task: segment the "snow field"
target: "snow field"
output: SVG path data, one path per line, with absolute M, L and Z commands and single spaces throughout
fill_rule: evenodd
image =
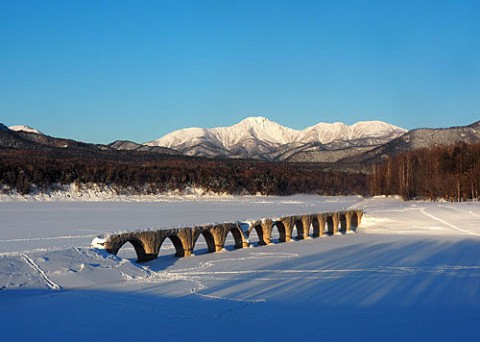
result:
M 82 203 L 19 203 L 18 211 L 13 213 L 1 205 L 2 240 L 17 239 L 18 250 L 13 253 L 1 242 L 4 253 L 0 258 L 0 315 L 5 324 L 2 334 L 9 340 L 29 340 L 34 336 L 52 339 L 86 340 L 102 334 L 120 340 L 135 338 L 187 339 L 204 340 L 214 336 L 235 341 L 305 339 L 313 340 L 424 341 L 479 340 L 480 332 L 477 322 L 480 309 L 480 203 L 452 203 L 405 202 L 395 199 L 325 198 L 305 196 L 279 198 L 198 202 L 132 203 L 97 203 L 93 206 Z M 173 247 L 164 246 L 157 260 L 141 264 L 79 246 L 74 246 L 61 239 L 50 240 L 51 246 L 44 250 L 31 251 L 33 242 L 27 239 L 28 232 L 15 229 L 25 225 L 40 226 L 35 235 L 52 237 L 78 233 L 78 226 L 88 227 L 96 222 L 99 228 L 108 229 L 103 220 L 131 227 L 135 221 L 151 223 L 161 218 L 168 224 L 181 224 L 181 220 L 212 218 L 219 221 L 242 214 L 246 217 L 261 217 L 260 212 L 274 213 L 278 210 L 309 212 L 324 206 L 330 210 L 353 205 L 364 206 L 366 213 L 357 233 L 282 243 L 207 254 L 201 242 L 190 258 L 175 258 Z M 22 222 L 3 221 L 7 212 Z M 8 208 L 16 208 L 13 203 L 6 203 Z

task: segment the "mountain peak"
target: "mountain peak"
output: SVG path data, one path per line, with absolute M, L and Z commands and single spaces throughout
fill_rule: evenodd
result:
M 265 117 L 261 116 L 251 116 L 253 117 L 248 117 L 242 120 L 240 123 L 258 124 L 264 124 L 271 121 Z
M 11 130 L 19 132 L 19 131 L 23 132 L 39 134 L 43 135 L 43 133 L 38 130 L 35 129 L 25 125 L 17 125 L 13 126 L 7 127 Z

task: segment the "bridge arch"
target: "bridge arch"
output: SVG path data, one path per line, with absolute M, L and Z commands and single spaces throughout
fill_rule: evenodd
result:
M 332 215 L 328 215 L 326 218 L 327 227 L 327 231 L 329 235 L 331 235 L 335 234 L 335 229 L 334 225 L 335 225 L 334 219 Z
M 301 218 L 299 218 L 294 221 L 294 226 L 297 232 L 297 234 L 296 239 L 300 240 L 305 238 L 304 231 L 304 225 Z
M 226 237 L 230 234 L 233 236 L 234 242 L 234 247 L 235 249 L 239 249 L 244 247 L 244 244 L 247 244 L 244 239 L 244 236 L 242 230 L 237 226 L 233 226 L 226 232 L 225 239 L 226 241 Z
M 351 228 L 352 230 L 356 230 L 356 227 L 357 229 L 359 225 L 362 217 L 362 212 L 358 211 L 354 211 L 352 214 L 351 223 Z
M 175 256 L 179 257 L 183 257 L 186 256 L 186 250 L 184 246 L 184 244 L 179 236 L 175 234 L 171 234 L 161 239 L 160 244 L 160 249 L 163 244 L 167 239 L 170 240 L 173 245 L 175 249 Z
M 200 234 L 198 234 L 193 243 L 193 250 L 197 244 L 198 240 L 202 235 L 207 245 L 207 251 L 208 253 L 212 253 L 216 251 L 216 243 L 214 235 L 208 230 L 202 230 Z
M 280 234 L 281 235 L 284 231 L 285 235 L 285 241 L 290 241 L 292 238 L 294 227 L 295 218 L 291 216 L 288 216 L 277 219 L 275 224 L 276 224 Z M 279 241 L 283 242 L 282 237 L 282 235 Z
M 353 213 L 352 215 L 351 224 L 351 228 L 354 229 L 358 227 L 358 217 L 357 213 Z
M 134 249 L 137 257 L 138 262 L 151 260 L 155 258 L 150 256 L 146 254 L 145 248 L 141 240 L 138 239 L 134 237 L 130 237 L 120 242 L 115 250 L 111 251 L 114 255 L 117 255 L 124 246 L 129 244 L 129 245 L 133 246 Z
M 261 223 L 257 223 L 259 224 L 252 225 L 248 231 L 249 243 L 251 243 L 250 238 L 252 232 L 255 232 L 258 238 L 258 245 L 260 246 L 265 245 L 267 244 L 264 237 L 264 231 Z
M 325 219 L 323 216 L 317 215 L 313 215 L 312 219 L 313 235 L 315 237 L 319 237 L 323 235 L 324 234 L 325 224 Z
M 275 227 L 278 233 L 278 241 L 281 242 L 285 242 L 287 241 L 286 236 L 286 229 L 284 224 L 280 221 L 275 221 L 274 223 L 273 221 L 271 237 L 273 236 L 273 232 Z

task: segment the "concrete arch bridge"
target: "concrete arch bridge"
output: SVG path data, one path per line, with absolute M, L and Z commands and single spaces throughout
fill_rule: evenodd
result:
M 226 240 L 229 235 L 233 236 L 235 248 L 250 247 L 249 238 L 253 231 L 257 233 L 259 246 L 271 243 L 274 229 L 278 230 L 279 242 L 285 242 L 293 239 L 304 239 L 309 236 L 316 237 L 327 235 L 344 234 L 357 229 L 360 224 L 363 214 L 363 210 L 348 210 L 346 211 L 288 216 L 270 219 L 266 218 L 255 220 L 216 224 L 209 224 L 191 227 L 140 231 L 112 234 L 100 239 L 94 239 L 91 246 L 103 248 L 116 255 L 123 246 L 129 243 L 134 247 L 139 262 L 156 259 L 164 242 L 169 239 L 173 244 L 178 257 L 185 257 L 191 255 L 200 236 L 203 236 L 206 242 L 208 251 L 212 253 L 224 249 Z M 297 235 L 293 236 L 295 230 Z

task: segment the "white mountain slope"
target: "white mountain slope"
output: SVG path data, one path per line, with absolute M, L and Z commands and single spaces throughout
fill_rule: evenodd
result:
M 406 132 L 406 130 L 384 122 L 378 121 L 366 121 L 356 123 L 350 126 L 345 125 L 344 123 L 338 122 L 330 124 L 328 123 L 320 123 L 314 126 L 307 128 L 300 132 L 300 136 L 299 141 L 306 142 L 319 142 L 326 144 L 339 140 L 346 141 L 369 138 L 384 138 L 388 139 L 392 137 L 395 138 Z
M 188 128 L 172 132 L 159 139 L 146 143 L 147 146 L 162 146 L 172 148 L 188 155 L 217 157 L 222 156 L 241 158 L 277 159 L 278 149 L 300 151 L 304 145 L 310 149 L 312 144 L 334 144 L 337 149 L 352 146 L 376 145 L 387 142 L 405 133 L 404 129 L 379 121 L 360 122 L 350 126 L 338 122 L 330 124 L 326 123 L 321 123 L 300 131 L 288 128 L 262 117 L 249 117 L 232 126 L 207 129 L 199 128 Z M 341 142 L 339 145 L 334 142 Z
M 17 125 L 8 127 L 10 130 L 17 131 L 21 131 L 29 133 L 43 134 L 42 135 L 44 134 L 38 130 L 35 129 L 25 125 Z
M 172 132 L 157 140 L 147 143 L 147 145 L 152 145 L 170 147 L 174 147 L 195 139 L 217 143 L 226 148 L 231 147 L 246 139 L 252 138 L 272 144 L 285 144 L 294 141 L 298 134 L 298 131 L 282 126 L 263 117 L 250 117 L 243 120 L 239 123 L 232 126 L 207 129 L 197 128 L 188 128 Z

